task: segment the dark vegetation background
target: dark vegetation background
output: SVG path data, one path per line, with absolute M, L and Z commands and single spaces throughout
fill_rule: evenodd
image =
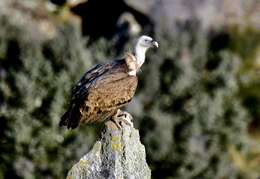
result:
M 142 141 L 146 148 L 147 160 L 152 171 L 153 178 L 236 179 L 256 179 L 260 177 L 260 33 L 260 1 L 216 0 L 212 1 L 152 0 L 116 0 L 110 1 L 92 0 L 73 3 L 68 1 L 54 0 L 23 0 L 1 0 L 0 5 L 0 179 L 5 178 L 65 178 L 68 170 L 92 145 L 98 136 L 102 125 L 82 126 L 76 130 L 66 130 L 58 127 L 59 120 L 66 107 L 71 88 L 84 72 L 94 64 L 104 62 L 121 55 L 132 47 L 133 40 L 141 34 L 149 34 L 159 41 L 160 47 L 157 51 L 150 51 L 140 74 L 140 81 L 136 96 L 130 105 L 126 108 L 135 118 L 135 126 L 139 128 Z

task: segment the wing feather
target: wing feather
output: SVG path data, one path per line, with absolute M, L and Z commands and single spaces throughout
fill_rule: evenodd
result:
M 71 99 L 74 100 L 79 100 L 83 98 L 84 98 L 87 93 L 89 87 L 95 79 L 102 75 L 108 71 L 109 71 L 112 66 L 113 65 L 109 63 L 107 64 L 99 64 L 95 66 L 84 74 L 77 83 L 75 87 L 72 90 L 71 95 Z
M 103 118 L 101 116 L 107 113 L 114 114 L 116 110 L 123 106 L 129 102 L 130 102 L 134 95 L 137 85 L 138 81 L 136 76 L 131 76 L 127 74 L 128 70 L 127 66 L 119 65 L 120 66 L 115 66 L 108 72 L 95 79 L 92 84 L 88 89 L 88 94 L 86 97 L 85 103 L 82 107 L 82 113 L 83 116 L 81 122 L 85 122 L 89 123 L 92 122 L 103 121 Z M 87 113 L 86 110 L 83 110 L 87 105 L 88 111 Z M 113 113 L 110 112 L 113 111 Z
M 106 64 L 101 65 L 101 64 L 95 66 L 84 74 L 72 90 L 71 97 L 71 102 L 69 110 L 63 115 L 59 125 L 65 125 L 69 128 L 75 128 L 81 122 L 85 123 L 100 122 L 113 115 L 114 115 L 117 109 L 123 106 L 131 100 L 134 95 L 137 85 L 137 76 L 128 76 L 128 68 L 126 64 L 124 59 L 120 59 Z

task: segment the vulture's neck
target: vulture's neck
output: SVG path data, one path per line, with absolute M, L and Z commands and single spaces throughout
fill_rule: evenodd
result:
M 139 46 L 138 44 L 135 48 L 135 50 L 134 54 L 128 53 L 127 52 L 126 57 L 125 59 L 129 70 L 128 74 L 132 76 L 136 76 L 137 71 L 138 71 L 144 62 L 145 60 L 145 54 L 147 50 L 147 48 Z
M 145 54 L 147 50 L 147 49 L 148 48 L 144 47 L 137 45 L 135 48 L 135 52 L 134 54 L 136 59 L 136 63 L 139 70 L 140 68 L 144 62 L 145 60 Z

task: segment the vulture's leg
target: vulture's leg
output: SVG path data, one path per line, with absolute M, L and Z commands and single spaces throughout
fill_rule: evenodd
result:
M 119 109 L 118 109 L 116 114 L 113 116 L 111 120 L 115 123 L 119 130 L 120 129 L 123 127 L 123 124 L 129 125 L 129 126 L 133 127 L 132 116 L 128 113 L 124 111 L 122 111 Z

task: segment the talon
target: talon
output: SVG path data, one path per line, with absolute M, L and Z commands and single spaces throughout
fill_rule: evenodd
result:
M 123 126 L 119 123 L 121 122 L 117 120 L 117 119 L 113 117 L 111 120 L 116 126 L 118 130 L 119 128 L 119 131 L 122 127 Z
M 133 123 L 132 122 L 133 118 L 132 117 L 129 113 L 121 111 L 122 110 L 118 110 L 116 114 L 117 115 L 114 115 L 111 119 L 111 121 L 113 121 L 119 130 L 120 129 L 123 127 L 123 124 L 129 125 L 129 126 L 133 127 Z
M 116 117 L 122 117 L 126 118 L 127 116 L 127 114 L 123 113 L 120 114 Z

